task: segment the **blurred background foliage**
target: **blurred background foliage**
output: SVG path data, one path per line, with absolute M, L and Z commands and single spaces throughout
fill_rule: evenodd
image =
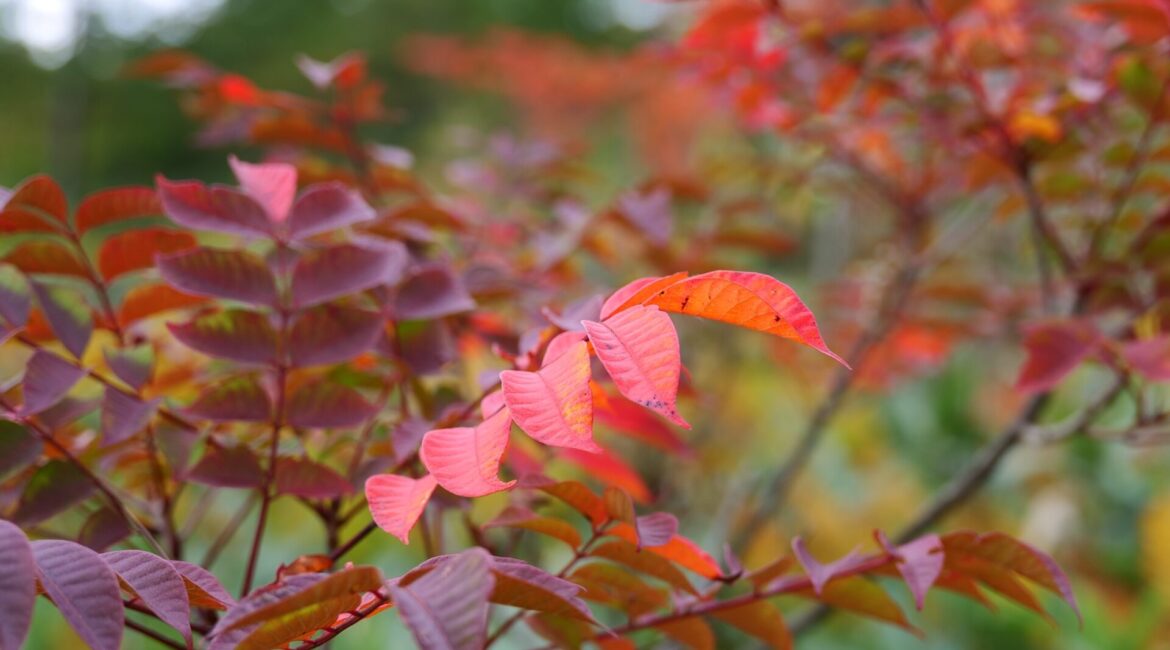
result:
M 364 50 L 397 115 L 369 136 L 412 150 L 420 168 L 441 172 L 454 154 L 461 128 L 481 133 L 515 130 L 520 119 L 503 99 L 412 72 L 403 45 L 415 34 L 441 34 L 478 38 L 504 27 L 566 39 L 602 56 L 681 29 L 689 8 L 637 0 L 239 0 L 185 3 L 160 0 L 1 0 L 0 185 L 12 186 L 36 171 L 52 174 L 74 198 L 103 186 L 150 183 L 154 174 L 226 181 L 225 150 L 194 147 L 196 129 L 164 87 L 122 75 L 128 61 L 176 45 L 268 87 L 307 93 L 311 89 L 293 64 L 298 53 L 326 61 L 349 50 Z M 1018 648 L 1152 650 L 1170 647 L 1170 459 L 1164 452 L 1078 439 L 1070 444 L 1024 448 L 1003 464 L 989 487 L 942 528 L 1002 529 L 1054 554 L 1070 572 L 1086 616 L 1082 630 L 1065 610 L 1053 607 L 1055 627 L 1002 600 L 999 614 L 938 591 L 916 622 L 928 635 L 921 640 L 894 628 L 848 616 L 837 616 L 801 641 L 804 648 Z M 836 420 L 778 524 L 765 530 L 746 553 L 747 566 L 775 555 L 792 535 L 802 535 L 828 555 L 845 553 L 874 528 L 895 529 L 1011 416 L 1021 399 L 1010 391 L 1023 354 L 960 343 L 914 378 L 858 393 Z M 686 435 L 698 452 L 694 458 L 669 457 L 631 444 L 620 449 L 643 473 L 664 509 L 680 515 L 684 532 L 715 551 L 724 538 L 728 518 L 758 477 L 780 462 L 823 391 L 828 371 L 812 353 L 775 350 L 763 337 L 724 335 L 715 325 L 678 323 L 698 396 L 683 408 L 696 429 Z M 779 232 L 796 239 L 797 250 L 780 258 L 748 252 L 728 266 L 770 272 L 800 288 L 831 333 L 826 281 L 859 268 L 849 260 L 864 253 L 864 210 L 842 215 L 839 201 L 822 200 L 801 178 L 776 183 L 769 197 Z M 585 164 L 612 189 L 632 186 L 646 174 L 645 165 L 631 154 L 620 127 L 596 119 Z M 274 513 L 273 558 L 316 552 L 322 542 L 293 502 L 280 502 Z M 411 643 L 396 616 L 382 616 L 354 628 L 333 645 L 339 648 L 403 647 Z M 351 558 L 394 575 L 418 563 L 420 551 L 382 537 L 366 543 Z M 29 646 L 35 648 L 77 647 L 55 610 L 41 603 Z M 756 143 L 730 139 L 715 146 L 762 157 L 796 155 L 784 142 L 761 137 Z M 1053 412 L 1071 412 L 1099 381 L 1087 370 L 1070 383 Z M 242 570 L 244 557 L 223 557 L 215 572 L 228 578 Z M 722 629 L 721 647 L 740 647 L 746 640 Z M 557 566 L 559 548 L 540 548 L 545 566 Z M 488 513 L 499 505 L 485 498 L 474 506 Z M 48 41 L 37 32 L 62 31 L 66 35 Z M 140 647 L 141 638 L 130 635 L 126 647 Z M 134 15 L 132 30 L 117 23 Z M 804 602 L 780 603 L 797 612 Z

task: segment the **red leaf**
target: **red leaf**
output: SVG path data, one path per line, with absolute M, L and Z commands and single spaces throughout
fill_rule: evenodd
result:
M 158 257 L 156 263 L 163 278 L 170 284 L 181 291 L 196 295 L 226 298 L 266 306 L 275 306 L 277 302 L 275 282 L 269 269 L 259 257 L 246 251 L 203 248 L 195 249 Z
M 365 483 L 365 493 L 373 519 L 379 527 L 401 540 L 403 544 L 408 544 L 409 533 L 421 515 L 437 483 L 434 477 L 429 475 L 416 479 L 396 475 L 384 474 L 370 477 Z
M 208 301 L 206 297 L 189 295 L 175 290 L 165 284 L 150 284 L 136 287 L 128 292 L 122 303 L 119 313 L 119 320 L 124 327 L 141 320 L 163 312 L 186 308 L 201 304 Z
M 59 402 L 81 378 L 85 376 L 85 371 L 62 358 L 46 350 L 40 349 L 35 352 L 26 365 L 23 381 L 23 402 L 20 413 L 27 415 L 39 413 Z
M 280 494 L 287 494 L 314 499 L 330 499 L 351 493 L 354 487 L 343 477 L 331 468 L 307 459 L 299 458 L 281 457 L 277 459 L 276 474 L 276 491 Z
M 293 206 L 288 222 L 290 237 L 295 240 L 303 239 L 322 233 L 374 219 L 377 214 L 359 194 L 339 183 L 332 182 L 313 185 L 306 189 Z
M 681 366 L 678 336 L 669 316 L 654 307 L 637 306 L 622 312 L 602 322 L 582 321 L 594 350 L 621 393 L 630 400 L 659 413 L 677 424 L 687 428 L 691 426 L 677 413 L 677 395 Z
M 63 229 L 62 225 L 45 216 L 41 212 L 14 206 L 0 208 L 0 233 L 52 233 L 61 234 Z
M 874 533 L 882 547 L 889 553 L 897 558 L 897 566 L 911 592 L 918 610 L 922 610 L 926 594 L 939 578 L 944 566 L 945 558 L 941 541 L 937 535 L 926 535 L 896 548 L 892 547 L 882 531 Z
M 125 583 L 142 604 L 157 615 L 161 620 L 180 632 L 188 644 L 193 643 L 190 622 L 190 605 L 184 579 L 168 561 L 147 552 L 135 550 L 107 552 L 101 556 L 106 563 Z
M 384 319 L 380 313 L 332 304 L 326 304 L 302 312 L 293 324 L 289 337 L 288 347 L 292 365 L 300 367 L 331 364 L 348 360 L 368 350 L 374 345 L 382 331 Z
M 6 210 L 14 208 L 50 217 L 62 225 L 68 225 L 68 209 L 67 200 L 64 193 L 58 184 L 48 176 L 38 175 L 29 178 L 16 187 L 3 206 Z
M 99 253 L 98 265 L 101 275 L 107 282 L 126 273 L 154 267 L 156 255 L 179 252 L 196 247 L 197 243 L 195 237 L 189 233 L 160 228 L 130 230 L 113 236 L 102 244 Z
M 5 255 L 3 260 L 26 273 L 65 275 L 88 279 L 88 272 L 78 257 L 68 248 L 58 242 L 46 239 L 35 239 L 19 244 Z
M 298 387 L 288 399 L 286 407 L 286 420 L 291 426 L 310 428 L 328 428 L 357 426 L 367 421 L 376 411 L 376 407 L 368 402 L 355 390 L 335 381 L 322 379 L 304 384 Z
M 276 333 L 267 314 L 241 309 L 226 309 L 218 312 L 204 313 L 185 323 L 178 324 L 168 323 L 168 327 L 177 340 L 197 351 L 213 356 L 246 363 L 267 364 L 276 360 Z
M 577 449 L 564 449 L 557 456 L 581 468 L 589 475 L 607 485 L 620 488 L 628 493 L 639 503 L 648 503 L 653 500 L 653 494 L 637 472 L 620 457 L 605 448 L 597 447 L 597 451 L 584 451 Z
M 40 540 L 31 543 L 37 566 L 41 585 L 65 618 L 86 644 L 94 650 L 117 650 L 121 645 L 124 621 L 123 605 L 116 576 L 96 552 L 76 543 L 60 540 Z
M 478 497 L 504 490 L 514 485 L 516 481 L 502 482 L 498 477 L 500 463 L 507 446 L 512 422 L 510 412 L 505 408 L 474 428 L 468 427 L 441 429 L 429 431 L 423 438 L 420 450 L 420 457 L 427 469 L 444 489 L 456 495 L 467 497 Z
M 164 212 L 171 220 L 190 229 L 211 231 L 246 236 L 270 236 L 271 225 L 262 206 L 246 194 L 233 189 L 222 187 L 209 188 L 199 182 L 188 181 L 172 182 L 159 175 L 155 179 Z
M 118 221 L 152 216 L 162 214 L 162 208 L 157 195 L 150 187 L 129 186 L 103 190 L 86 196 L 78 206 L 75 216 L 76 227 L 79 235 L 83 235 L 91 229 Z
M 0 519 L 0 548 L 5 549 L 0 555 L 0 648 L 15 649 L 22 647 L 30 626 L 37 593 L 35 584 L 37 576 L 32 550 L 28 540 L 17 525 Z
M 592 439 L 592 397 L 590 387 L 590 366 L 586 343 L 578 342 L 550 364 L 537 372 L 503 371 L 500 375 L 505 402 L 517 423 L 528 435 L 547 445 L 571 448 L 596 453 L 601 450 Z
M 1027 392 L 1039 392 L 1051 389 L 1097 349 L 1100 343 L 1100 336 L 1089 324 L 1068 320 L 1034 323 L 1026 329 L 1024 343 L 1028 356 L 1017 380 L 1016 389 Z
M 491 556 L 481 548 L 473 548 L 456 555 L 405 587 L 390 583 L 388 589 L 399 612 L 422 650 L 480 650 L 485 643 L 489 606 L 489 597 L 495 585 L 495 579 L 491 571 L 493 564 Z
M 232 487 L 245 488 L 258 487 L 263 484 L 264 472 L 256 455 L 245 446 L 225 447 L 209 440 L 205 452 L 196 465 L 188 470 L 185 479 L 218 487 Z
M 792 547 L 796 558 L 804 568 L 810 579 L 813 590 L 818 596 L 822 594 L 825 586 L 832 580 L 855 566 L 861 560 L 861 556 L 855 551 L 833 562 L 826 564 L 821 563 L 810 555 L 801 537 L 793 538 Z
M 676 434 L 674 430 L 652 413 L 619 396 L 606 394 L 596 383 L 593 387 L 595 417 L 603 424 L 617 432 L 668 452 L 690 457 L 694 455 L 694 450 Z
M 250 375 L 244 375 L 226 379 L 208 387 L 195 402 L 185 409 L 192 417 L 216 421 L 244 421 L 267 422 L 271 417 L 271 404 L 268 394 L 260 385 L 255 377 Z
M 299 259 L 293 272 L 292 285 L 292 295 L 294 304 L 299 307 L 308 307 L 326 302 L 344 296 L 353 295 L 380 285 L 395 284 L 400 278 L 409 254 L 399 241 L 373 247 L 343 244 L 317 250 L 305 255 Z
M 689 275 L 685 272 L 680 272 L 669 276 L 644 278 L 633 281 L 613 293 L 604 303 L 601 309 L 600 318 L 604 320 L 631 307 L 641 304 L 659 291 L 680 281 Z
M 59 286 L 49 286 L 36 282 L 32 282 L 32 288 L 43 313 L 57 339 L 76 357 L 80 359 L 83 355 L 91 337 L 94 327 L 91 309 L 82 294 L 69 287 Z
M 293 165 L 285 163 L 266 163 L 254 164 L 241 161 L 233 155 L 229 157 L 229 164 L 242 189 L 265 210 L 268 220 L 274 223 L 284 222 L 288 217 L 296 191 L 297 170 Z

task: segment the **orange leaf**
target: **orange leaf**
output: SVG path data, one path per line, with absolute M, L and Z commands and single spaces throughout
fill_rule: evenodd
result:
M 720 566 L 715 559 L 691 540 L 676 533 L 667 544 L 644 548 L 645 552 L 650 552 L 670 560 L 683 567 L 703 577 L 710 579 L 718 578 L 722 573 Z M 634 545 L 639 541 L 635 528 L 629 524 L 619 523 L 606 530 L 607 534 L 622 538 Z
M 162 312 L 185 308 L 201 304 L 207 302 L 207 298 L 183 293 L 161 284 L 151 284 L 133 288 L 128 294 L 123 301 L 119 314 L 119 320 L 123 325 L 127 325 Z
M 148 187 L 130 186 L 104 190 L 86 196 L 78 206 L 75 217 L 78 234 L 83 234 L 92 228 L 127 219 L 147 217 L 162 214 L 161 206 L 154 190 Z
M 103 278 L 109 281 L 125 273 L 153 267 L 155 254 L 160 253 L 172 253 L 196 247 L 196 238 L 190 233 L 167 229 L 151 228 L 130 230 L 111 237 L 100 247 L 98 265 Z

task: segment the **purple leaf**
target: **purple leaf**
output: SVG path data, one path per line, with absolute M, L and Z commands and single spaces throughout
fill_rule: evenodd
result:
M 187 588 L 188 596 L 191 606 L 216 609 L 226 609 L 236 602 L 222 586 L 215 576 L 205 569 L 197 565 L 188 562 L 175 560 L 170 563 L 183 578 Z
M 27 415 L 39 413 L 59 402 L 85 374 L 83 370 L 53 353 L 41 349 L 36 351 L 27 363 L 23 381 L 24 400 L 21 409 L 21 413 Z
M 398 326 L 398 350 L 400 358 L 407 364 L 415 375 L 422 376 L 436 372 L 456 357 L 455 343 L 449 326 L 444 321 L 422 323 L 409 323 L 405 326 Z M 414 329 L 412 325 L 422 326 Z
M 376 412 L 376 407 L 370 404 L 356 391 L 335 381 L 320 380 L 303 384 L 297 388 L 289 398 L 286 407 L 286 419 L 289 424 L 296 427 L 317 428 L 352 427 L 362 424 Z
M 678 530 L 678 521 L 676 517 L 668 513 L 659 512 L 648 515 L 637 517 L 635 526 L 638 537 L 639 548 L 661 546 L 671 542 Z
M 372 219 L 376 216 L 375 211 L 367 204 L 360 194 L 336 182 L 315 184 L 305 190 L 292 207 L 288 224 L 290 236 L 294 241 Z
M 220 487 L 235 487 L 244 488 L 259 487 L 264 482 L 264 473 L 259 461 L 254 453 L 245 446 L 223 447 L 209 440 L 206 451 L 200 459 L 186 474 L 185 479 L 204 484 Z
M 87 518 L 78 534 L 77 542 L 99 552 L 128 537 L 132 532 L 124 518 L 108 507 L 102 507 Z
M 887 552 L 896 558 L 897 567 L 910 590 L 918 610 L 922 610 L 926 594 L 941 574 L 945 561 L 944 551 L 940 538 L 936 535 L 926 535 L 896 548 L 892 547 L 885 534 L 880 531 L 874 531 L 879 543 Z
M 226 187 L 207 187 L 203 183 L 187 181 L 171 182 L 160 175 L 155 178 L 164 213 L 173 221 L 190 229 L 215 231 L 222 233 L 249 236 L 268 236 L 271 231 L 271 226 L 263 207 L 245 193 Z
M 578 596 L 585 588 L 517 559 L 502 557 L 493 557 L 493 568 L 495 584 L 490 601 L 500 604 L 538 611 L 567 616 L 589 622 L 595 622 L 592 612 Z
M 84 399 L 67 396 L 51 407 L 36 415 L 47 430 L 54 431 L 69 426 L 84 416 L 90 414 L 100 406 L 100 399 L 95 398 L 89 399 Z
M 32 287 L 43 312 L 54 333 L 61 342 L 74 356 L 81 358 L 93 332 L 93 322 L 91 309 L 81 294 L 67 287 L 57 286 L 50 287 L 34 281 Z
M 302 458 L 281 457 L 277 460 L 276 473 L 276 493 L 287 494 L 314 499 L 330 499 L 351 493 L 355 489 L 347 480 L 330 467 Z
M 542 313 L 549 322 L 566 331 L 583 331 L 582 320 L 589 320 L 593 321 L 600 320 L 601 307 L 605 297 L 598 294 L 587 298 L 570 303 L 560 314 L 555 313 L 546 307 L 542 309 Z
M 148 343 L 140 346 L 118 349 L 106 348 L 103 352 L 107 364 L 117 377 L 136 390 L 141 390 L 152 378 L 155 357 L 153 349 Z
M 828 564 L 822 564 L 810 555 L 802 538 L 798 537 L 792 540 L 792 547 L 797 559 L 804 568 L 810 579 L 815 593 L 820 596 L 825 585 L 838 576 L 856 566 L 862 558 L 855 549 L 844 557 Z
M 370 349 L 376 341 L 383 328 L 384 318 L 376 312 L 326 303 L 302 313 L 292 326 L 288 345 L 292 365 L 300 367 L 338 363 L 354 357 Z
M 226 309 L 218 312 L 200 314 L 186 323 L 167 323 L 171 333 L 182 343 L 195 350 L 211 356 L 247 363 L 266 364 L 273 362 L 276 357 L 276 334 L 268 315 L 244 309 Z
M 31 306 L 31 295 L 28 282 L 16 267 L 8 264 L 0 264 L 0 317 L 12 327 L 17 328 L 23 327 L 27 322 Z
M 485 643 L 489 604 L 488 598 L 496 585 L 492 570 L 493 558 L 481 548 L 473 548 L 456 555 L 405 587 L 392 583 L 387 585 L 397 609 L 422 650 L 480 650 Z
M 64 617 L 87 645 L 94 650 L 119 650 L 123 634 L 124 614 L 118 581 L 114 573 L 96 552 L 73 542 L 58 540 L 40 540 L 31 543 L 42 586 Z
M 0 481 L 4 481 L 11 472 L 25 468 L 39 458 L 43 445 L 38 437 L 19 424 L 8 420 L 0 419 Z
M 190 606 L 185 581 L 170 562 L 150 553 L 136 550 L 126 550 L 106 553 L 101 556 L 107 564 L 126 584 L 142 603 L 162 621 L 180 632 L 189 646 L 192 642 L 192 633 L 190 623 Z
M 88 498 L 95 488 L 92 482 L 73 464 L 63 460 L 50 460 L 38 469 L 25 485 L 16 510 L 12 515 L 12 520 L 23 526 L 32 526 L 49 518 Z
M 256 376 L 244 375 L 227 379 L 209 386 L 197 400 L 186 409 L 187 413 L 196 418 L 218 421 L 248 421 L 265 422 L 271 419 L 271 402 L 268 394 L 258 382 Z
M 627 220 L 641 231 L 652 244 L 661 247 L 669 242 L 673 229 L 673 216 L 671 210 L 672 197 L 669 188 L 662 187 L 646 193 L 632 193 L 624 195 L 618 202 L 618 210 Z
M 134 435 L 146 427 L 155 411 L 157 400 L 144 402 L 111 386 L 105 389 L 102 408 L 101 425 L 103 436 L 103 445 L 114 445 Z
M 404 246 L 397 242 L 389 242 L 378 247 L 343 244 L 314 251 L 301 257 L 293 271 L 292 294 L 294 304 L 299 307 L 308 307 L 326 302 L 344 296 L 353 295 L 380 285 L 398 283 L 408 256 Z
M 395 301 L 394 314 L 400 320 L 422 320 L 438 318 L 472 310 L 476 305 L 460 278 L 448 266 L 441 264 L 430 264 L 419 268 L 409 275 L 399 288 Z
M 296 192 L 297 171 L 293 165 L 285 163 L 268 163 L 254 164 L 241 161 L 233 155 L 229 157 L 229 164 L 242 189 L 263 208 L 269 221 L 273 223 L 279 223 L 286 220 Z
M 0 650 L 15 650 L 21 648 L 27 635 L 32 617 L 36 598 L 36 567 L 30 543 L 18 526 L 0 519 L 0 564 Z
M 261 258 L 247 251 L 215 249 L 201 247 L 156 257 L 156 264 L 163 278 L 170 284 L 181 291 L 196 295 L 226 298 L 263 306 L 274 306 L 277 302 L 275 282 L 269 269 Z

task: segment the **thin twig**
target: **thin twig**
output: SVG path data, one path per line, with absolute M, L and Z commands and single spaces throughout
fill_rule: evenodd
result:
M 168 647 L 178 650 L 186 650 L 188 646 L 173 640 L 156 631 L 149 628 L 132 620 L 127 619 L 125 622 L 126 627 Z

